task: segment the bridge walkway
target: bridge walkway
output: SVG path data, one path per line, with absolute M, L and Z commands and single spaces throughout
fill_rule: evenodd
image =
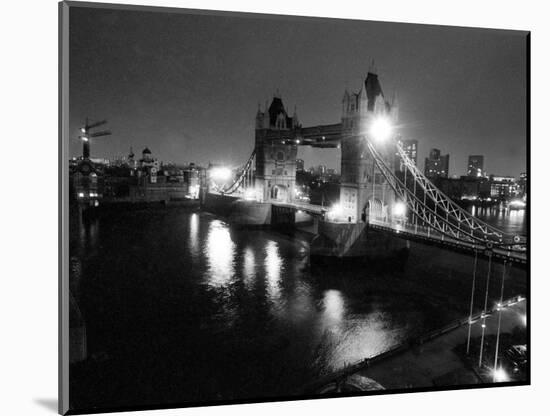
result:
M 486 250 L 486 246 L 476 243 L 468 242 L 452 238 L 429 227 L 405 221 L 396 221 L 392 222 L 374 219 L 369 219 L 369 227 L 383 231 L 392 233 L 402 238 L 424 242 L 428 242 L 440 246 L 444 246 L 448 248 L 474 252 L 474 251 L 483 252 Z M 514 250 L 508 250 L 500 247 L 496 247 L 491 250 L 494 257 L 516 263 L 527 264 L 527 251 L 519 248 Z

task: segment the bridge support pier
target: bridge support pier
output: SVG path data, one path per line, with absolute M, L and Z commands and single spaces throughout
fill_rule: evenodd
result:
M 406 261 L 409 250 L 409 242 L 387 233 L 369 228 L 367 223 L 343 223 L 323 221 L 318 222 L 318 235 L 311 243 L 311 257 L 313 261 L 319 261 L 323 262 L 333 260 L 355 260 L 375 265 L 378 262 L 392 260 Z

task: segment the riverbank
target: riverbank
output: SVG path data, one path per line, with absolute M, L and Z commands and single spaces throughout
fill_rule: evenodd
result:
M 514 375 L 511 371 L 502 370 L 501 358 L 498 366 L 501 370 L 494 378 L 495 336 L 500 329 L 499 357 L 504 356 L 507 349 L 511 347 L 510 340 L 523 344 L 527 342 L 526 325 L 526 300 L 521 297 L 521 301 L 513 300 L 504 303 L 503 308 L 494 308 L 483 320 L 481 313 L 474 316 L 471 321 L 466 318 L 419 338 L 394 347 L 383 353 L 342 370 L 331 379 L 324 379 L 308 387 L 305 391 L 323 390 L 323 385 L 334 383 L 346 384 L 347 380 L 359 377 L 373 381 L 370 390 L 392 390 L 441 388 L 505 382 L 519 384 L 528 382 L 527 374 Z M 482 334 L 484 348 L 480 349 Z M 469 341 L 470 345 L 468 353 L 465 347 Z

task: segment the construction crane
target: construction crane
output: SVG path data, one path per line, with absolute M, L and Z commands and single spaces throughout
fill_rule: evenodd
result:
M 107 123 L 107 120 L 98 121 L 90 124 L 88 118 L 86 118 L 85 125 L 80 128 L 80 132 L 83 133 L 78 137 L 82 140 L 83 146 L 83 159 L 88 160 L 90 157 L 90 142 L 91 138 L 106 136 L 112 134 L 110 130 L 106 130 L 94 132 L 91 132 L 91 130 Z

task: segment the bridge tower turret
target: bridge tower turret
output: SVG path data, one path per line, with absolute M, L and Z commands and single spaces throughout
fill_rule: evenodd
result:
M 255 143 L 256 157 L 255 186 L 262 194 L 262 201 L 273 201 L 290 202 L 294 198 L 296 174 L 297 141 L 295 137 L 295 130 L 300 127 L 295 111 L 293 117 L 289 117 L 279 94 L 275 93 L 271 105 L 262 112 L 258 109 L 256 117 Z
M 340 203 L 344 218 L 353 223 L 366 222 L 370 215 L 381 219 L 387 217 L 393 204 L 395 197 L 390 187 L 381 174 L 375 171 L 375 163 L 368 150 L 365 136 L 374 143 L 388 164 L 393 169 L 393 157 L 394 151 L 391 140 L 381 143 L 369 136 L 372 124 L 382 118 L 386 119 L 390 124 L 395 125 L 397 118 L 397 102 L 390 104 L 385 98 L 375 69 L 372 65 L 363 84 L 358 93 L 349 93 L 346 89 L 343 100 L 341 156 L 341 178 Z

